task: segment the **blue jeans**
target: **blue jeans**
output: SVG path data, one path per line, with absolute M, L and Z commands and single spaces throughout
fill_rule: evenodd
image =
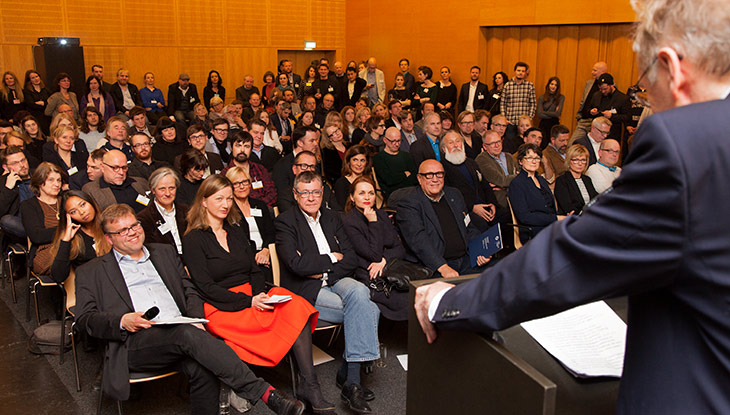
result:
M 335 323 L 344 323 L 345 348 L 344 357 L 347 362 L 362 362 L 375 360 L 379 358 L 378 324 L 379 320 L 379 310 L 376 304 L 371 301 L 369 289 L 363 284 L 349 277 L 345 277 L 336 282 L 333 286 L 325 286 L 320 289 L 316 302 L 315 307 L 319 312 L 319 317 L 323 320 Z

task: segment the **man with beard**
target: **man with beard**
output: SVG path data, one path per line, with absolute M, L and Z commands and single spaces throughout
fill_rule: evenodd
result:
M 30 188 L 30 170 L 28 161 L 21 147 L 11 145 L 5 148 L 2 152 L 1 162 L 4 173 L 0 178 L 0 225 L 2 229 L 20 238 L 25 238 L 26 234 L 19 215 L 19 203 L 35 196 Z
M 477 66 L 473 66 L 470 70 L 470 82 L 463 84 L 460 93 L 458 103 L 458 112 L 466 111 L 464 110 L 473 112 L 479 109 L 485 109 L 487 98 L 489 95 L 489 89 L 486 84 L 480 82 L 479 79 L 481 69 Z
M 134 160 L 129 165 L 128 175 L 132 177 L 141 177 L 147 180 L 153 171 L 160 167 L 167 166 L 169 165 L 165 162 L 153 160 L 151 153 L 151 146 L 149 136 L 142 132 L 136 132 L 131 137 L 132 150 L 135 156 Z
M 266 202 L 269 207 L 273 208 L 277 200 L 277 191 L 274 183 L 265 167 L 262 165 L 249 160 L 253 143 L 253 139 L 250 133 L 238 130 L 230 136 L 230 142 L 232 154 L 232 158 L 229 164 L 221 173 L 225 175 L 228 169 L 234 166 L 242 167 L 251 179 L 251 192 L 250 197 Z
M 567 169 L 565 162 L 565 156 L 568 146 L 570 131 L 566 126 L 560 124 L 552 127 L 551 130 L 550 144 L 543 150 L 543 163 L 549 166 L 554 173 L 552 180 L 546 179 L 549 183 L 553 183 L 555 178 L 563 174 Z
M 373 157 L 373 165 L 378 182 L 383 192 L 384 199 L 387 200 L 390 194 L 395 190 L 406 187 L 417 185 L 416 176 L 417 168 L 411 156 L 407 152 L 400 150 L 402 140 L 401 133 L 396 127 L 391 127 L 386 130 L 385 135 L 383 140 L 385 145 L 383 149 Z

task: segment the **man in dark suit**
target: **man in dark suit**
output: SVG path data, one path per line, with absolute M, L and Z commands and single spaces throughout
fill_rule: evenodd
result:
M 178 324 L 155 327 L 154 323 L 183 316 L 197 318 L 203 317 L 203 304 L 178 257 L 176 250 L 171 245 L 155 244 L 144 247 L 144 232 L 132 209 L 124 205 L 112 205 L 101 214 L 101 224 L 106 239 L 113 247 L 112 251 L 79 267 L 76 281 L 77 303 L 77 327 L 90 335 L 107 341 L 102 388 L 107 395 L 119 400 L 128 400 L 130 390 L 129 375 L 130 371 L 147 371 L 170 367 L 176 367 L 190 377 L 191 414 L 218 414 L 219 382 L 225 382 L 237 394 L 251 401 L 263 399 L 274 412 L 282 414 L 302 414 L 303 404 L 289 398 L 255 375 L 224 342 L 209 335 L 201 324 Z M 150 321 L 142 317 L 145 311 L 156 305 L 159 310 L 158 316 Z
M 463 84 L 459 95 L 458 104 L 458 112 L 460 113 L 466 110 L 473 112 L 479 109 L 485 109 L 488 97 L 489 97 L 489 89 L 486 84 L 479 82 L 480 72 L 480 68 L 477 66 L 472 66 L 470 73 L 470 82 Z
M 419 165 L 425 160 L 433 159 L 439 161 L 441 160 L 441 156 L 439 148 L 439 137 L 442 131 L 440 118 L 439 114 L 435 112 L 430 112 L 424 118 L 424 137 L 411 144 L 410 150 L 409 151 L 417 166 Z
M 449 278 L 481 271 L 489 259 L 480 256 L 477 268 L 471 266 L 467 249 L 468 243 L 479 235 L 479 231 L 472 223 L 463 199 L 458 190 L 444 186 L 445 171 L 441 163 L 435 160 L 426 160 L 419 166 L 418 177 L 419 187 L 414 189 L 409 197 L 402 198 L 397 206 L 398 213 L 396 217 L 403 241 L 407 248 L 407 260 L 418 262 L 439 273 L 442 277 Z
M 275 164 L 273 172 L 273 179 L 278 193 L 286 193 L 293 185 L 295 175 L 292 171 L 295 156 L 302 151 L 308 151 L 316 155 L 318 148 L 318 130 L 313 127 L 310 126 L 297 128 L 292 134 L 292 138 L 293 152 L 284 157 Z
M 186 125 L 195 118 L 194 107 L 200 101 L 196 85 L 190 82 L 190 76 L 186 73 L 181 73 L 177 82 L 168 86 L 168 105 L 167 112 L 169 116 L 174 116 L 176 121 L 185 123 Z
M 317 166 L 317 162 L 315 154 L 305 150 L 297 153 L 294 158 L 294 162 L 292 166 L 292 172 L 295 177 L 302 172 L 307 171 L 315 171 Z M 293 192 L 293 186 L 278 192 L 277 205 L 281 214 L 297 205 Z M 325 208 L 333 210 L 338 212 L 344 210 L 337 201 L 332 190 L 328 184 L 324 182 L 323 187 L 323 194 L 321 198 L 321 205 Z
M 110 93 L 112 85 L 112 84 L 109 83 L 103 80 L 103 66 L 102 66 L 98 64 L 94 64 L 91 68 L 92 75 L 96 76 L 102 83 L 102 90 L 107 93 Z
M 293 87 L 295 91 L 299 90 L 301 83 L 301 77 L 299 74 L 293 73 L 293 65 L 291 61 L 287 59 L 283 59 L 280 64 L 280 73 L 285 73 L 289 78 L 289 85 Z
M 580 144 L 587 148 L 589 155 L 589 159 L 588 166 L 594 165 L 597 161 L 597 156 L 600 145 L 601 142 L 610 134 L 612 123 L 611 121 L 604 117 L 597 117 L 592 121 L 591 128 L 587 135 L 576 140 L 573 144 Z
M 291 119 L 291 104 L 283 100 L 279 100 L 276 105 L 276 112 L 270 116 L 270 120 L 276 129 L 281 143 L 283 147 L 283 153 L 287 154 L 292 151 L 292 133 L 294 129 L 294 123 Z
M 379 309 L 370 299 L 369 289 L 352 277 L 357 265 L 357 255 L 346 234 L 338 213 L 322 207 L 323 183 L 321 176 L 311 171 L 304 171 L 297 176 L 293 186 L 297 206 L 279 215 L 275 220 L 277 248 L 281 262 L 281 280 L 282 286 L 304 297 L 317 308 L 322 320 L 344 324 L 345 348 L 343 364 L 336 377 L 336 383 L 342 387 L 342 397 L 357 413 L 370 413 L 371 409 L 365 400 L 374 399 L 374 394 L 361 386 L 360 377 L 361 363 L 375 360 L 379 357 L 378 328 Z
M 399 130 L 401 129 L 400 121 L 398 120 L 398 116 L 402 110 L 402 104 L 397 100 L 390 100 L 387 105 L 390 117 L 386 121 L 386 128 L 395 127 Z
M 30 170 L 28 161 L 22 149 L 17 146 L 9 146 L 0 152 L 0 163 L 5 173 L 0 176 L 0 224 L 4 231 L 8 232 L 24 240 L 26 235 L 19 213 L 19 208 L 20 202 L 35 196 L 30 187 Z
M 274 167 L 281 157 L 276 149 L 265 145 L 263 143 L 265 132 L 267 128 L 266 124 L 260 120 L 252 120 L 249 124 L 249 132 L 253 138 L 250 160 L 256 163 L 263 165 L 270 173 L 273 172 Z
M 410 152 L 411 145 L 420 139 L 424 137 L 424 133 L 420 129 L 416 129 L 414 125 L 413 113 L 409 110 L 401 110 L 398 116 L 398 118 L 400 125 L 401 142 L 400 149 L 401 151 Z
M 142 106 L 141 96 L 136 85 L 128 82 L 129 78 L 129 70 L 122 68 L 117 71 L 117 81 L 111 87 L 109 92 L 113 99 L 117 113 L 117 115 L 124 116 L 124 122 L 129 118 L 129 111 L 136 106 Z
M 362 92 L 367 84 L 367 80 L 358 77 L 357 69 L 349 66 L 346 70 L 347 83 L 346 81 L 343 85 L 342 95 L 344 104 L 355 107 L 357 102 L 362 96 Z
M 638 14 L 635 42 L 639 71 L 649 75 L 637 82 L 647 91 L 654 114 L 639 127 L 621 174 L 610 192 L 602 194 L 594 204 L 585 208 L 580 216 L 571 216 L 540 233 L 528 244 L 478 278 L 455 287 L 438 283 L 418 288 L 415 309 L 429 341 L 436 339 L 435 327 L 446 330 L 460 329 L 490 332 L 596 300 L 628 295 L 629 313 L 625 355 L 617 408 L 617 414 L 702 414 L 730 412 L 730 396 L 725 388 L 730 382 L 730 329 L 727 316 L 730 287 L 727 283 L 730 246 L 730 218 L 716 213 L 730 210 L 730 196 L 725 180 L 712 179 L 725 176 L 730 157 L 726 134 L 730 127 L 730 83 L 726 58 L 730 53 L 730 44 L 716 33 L 726 29 L 730 11 L 722 0 L 701 0 L 680 5 L 693 13 L 678 12 L 676 2 L 646 0 Z M 692 32 L 691 38 L 681 36 Z

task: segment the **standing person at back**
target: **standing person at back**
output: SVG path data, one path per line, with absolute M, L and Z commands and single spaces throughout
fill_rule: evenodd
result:
M 581 101 L 576 114 L 576 118 L 578 121 L 575 129 L 570 139 L 571 144 L 580 138 L 585 137 L 591 128 L 591 122 L 593 118 L 590 114 L 590 110 L 591 108 L 589 102 L 594 93 L 599 90 L 598 81 L 599 77 L 608 71 L 607 63 L 600 61 L 594 64 L 591 70 L 591 78 L 585 84 L 582 94 Z
M 515 74 L 514 78 L 506 83 L 503 89 L 500 105 L 501 112 L 506 118 L 509 124 L 504 145 L 504 151 L 514 154 L 521 143 L 520 139 L 509 139 L 509 137 L 516 137 L 516 129 L 520 115 L 528 115 L 530 119 L 534 118 L 536 111 L 536 97 L 534 84 L 526 80 L 529 68 L 528 64 L 524 62 L 517 62 L 514 67 Z

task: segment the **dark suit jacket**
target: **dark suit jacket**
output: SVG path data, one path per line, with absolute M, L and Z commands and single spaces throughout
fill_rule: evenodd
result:
M 417 168 L 419 167 L 421 163 L 425 160 L 432 159 L 436 160 L 436 156 L 428 136 L 424 134 L 424 136 L 411 144 L 409 152 L 415 163 Z
M 502 209 L 499 204 L 493 191 L 488 181 L 482 177 L 476 162 L 468 158 L 464 162 L 472 181 L 475 185 L 470 184 L 459 169 L 459 167 L 444 159 L 442 163 L 445 173 L 445 185 L 451 187 L 456 188 L 461 194 L 464 200 L 466 208 L 472 218 L 472 222 L 484 222 L 477 228 L 486 230 L 487 222 L 481 217 L 472 212 L 474 206 L 479 199 L 481 204 L 491 204 L 495 205 L 495 217 L 492 222 L 498 218 L 497 211 Z
M 405 250 L 391 221 L 386 212 L 380 209 L 376 210 L 377 222 L 369 222 L 358 209 L 354 208 L 342 217 L 345 230 L 357 254 L 358 266 L 355 272 L 356 278 L 364 284 L 369 285 L 369 265 L 374 262 L 379 262 L 384 258 L 388 261 L 397 258 L 404 258 Z
M 577 184 L 571 173 L 568 171 L 556 178 L 554 193 L 556 199 L 559 214 L 566 214 L 572 211 L 577 215 L 581 212 L 585 204 Z M 585 174 L 580 176 L 586 188 L 591 199 L 598 195 L 593 185 L 591 178 Z
M 18 186 L 19 180 L 16 184 L 13 189 L 9 189 L 6 187 L 6 183 L 8 175 L 4 173 L 0 178 L 0 217 L 7 215 L 16 215 L 18 212 L 20 200 Z
M 226 166 L 224 164 L 220 155 L 216 153 L 210 152 L 205 152 L 205 156 L 208 161 L 211 174 L 217 174 L 223 171 Z M 173 167 L 182 174 L 180 164 L 181 155 L 177 155 L 174 160 Z
M 294 175 L 292 169 L 294 162 L 294 153 L 289 153 L 277 162 L 274 167 L 272 177 L 277 189 L 277 193 L 280 195 L 291 189 L 294 179 Z
M 485 83 L 478 82 L 473 102 L 473 106 L 474 110 L 481 109 L 486 109 L 487 102 L 490 96 L 489 93 L 489 89 Z M 457 114 L 465 110 L 469 97 L 469 92 L 470 82 L 463 84 L 461 88 L 458 100 L 458 112 Z
M 411 145 L 408 141 L 404 132 L 401 129 L 401 144 L 399 149 L 403 151 L 408 152 L 410 153 Z M 425 137 L 425 134 L 419 129 L 415 129 L 414 127 L 413 132 L 416 137 L 416 141 L 414 141 L 414 143 L 419 140 Z
M 280 137 L 283 135 L 283 131 L 282 124 L 280 120 L 280 118 L 277 113 L 274 113 L 270 115 L 270 120 L 276 129 L 277 133 Z M 288 120 L 290 126 L 288 135 L 291 136 L 293 132 L 294 128 L 294 122 L 290 120 L 292 119 L 287 119 L 287 122 Z
M 167 111 L 168 115 L 173 115 L 176 110 L 180 109 L 181 104 L 186 100 L 189 105 L 189 111 L 192 111 L 194 106 L 200 101 L 196 85 L 192 83 L 189 84 L 188 91 L 184 97 L 179 87 L 178 82 L 174 82 L 168 86 L 167 100 L 168 98 L 167 107 Z
M 156 243 L 172 245 L 176 250 L 177 248 L 171 231 L 162 235 L 158 227 L 164 223 L 162 215 L 159 212 L 153 200 L 146 206 L 137 216 L 143 227 L 145 235 L 145 243 Z M 175 212 L 175 220 L 180 238 L 182 238 L 187 228 L 187 221 L 186 217 L 189 210 L 188 204 L 174 202 Z
M 141 310 L 135 310 L 124 278 L 114 255 L 114 250 L 107 254 L 92 260 L 77 269 L 76 276 L 77 313 L 76 324 L 78 329 L 94 337 L 108 341 L 105 359 L 102 388 L 105 393 L 114 399 L 125 400 L 129 398 L 129 370 L 127 360 L 126 340 L 130 334 L 126 331 L 120 329 L 121 318 L 124 314 Z M 175 249 L 169 245 L 159 244 L 149 244 L 148 248 L 151 260 L 182 314 L 189 317 L 203 317 L 203 304 L 187 275 Z
M 307 278 L 307 276 L 316 274 L 327 273 L 328 284 L 333 285 L 342 278 L 352 276 L 357 264 L 357 256 L 345 232 L 339 213 L 326 209 L 321 210 L 320 224 L 331 251 L 342 253 L 344 257 L 340 261 L 333 263 L 328 255 L 320 254 L 313 234 L 302 211 L 297 207 L 279 215 L 275 220 L 277 250 L 280 260 L 281 282 L 282 286 L 303 297 L 314 305 L 322 284 L 321 279 Z
M 124 112 L 128 110 L 123 107 L 123 96 L 121 88 L 116 81 L 111 87 L 109 94 L 112 96 L 115 106 L 117 112 Z M 143 106 L 142 105 L 141 97 L 137 86 L 131 83 L 128 83 L 127 86 L 132 99 L 135 105 Z
M 445 264 L 444 254 L 445 246 L 443 233 L 440 223 L 431 203 L 420 187 L 415 187 L 408 197 L 404 197 L 398 202 L 396 219 L 404 244 L 407 249 L 406 260 L 421 263 L 434 270 Z M 480 234 L 471 222 L 467 228 L 464 220 L 468 213 L 464 200 L 458 190 L 448 187 L 444 187 L 444 194 L 454 215 L 460 233 L 466 244 Z
M 268 247 L 268 245 L 275 242 L 275 233 L 276 233 L 272 216 L 266 203 L 260 200 L 249 197 L 249 203 L 251 208 L 255 208 L 261 210 L 261 216 L 253 216 L 262 238 L 262 249 Z M 248 234 L 250 234 L 250 228 L 246 220 L 242 220 L 240 223 L 241 228 L 245 229 Z M 257 250 L 255 244 L 251 241 L 252 252 L 256 254 Z M 238 209 L 238 204 L 233 205 Z
M 730 211 L 730 198 L 725 181 L 712 179 L 725 176 L 730 157 L 726 134 L 730 126 L 730 100 L 726 99 L 675 108 L 652 115 L 639 127 L 620 177 L 614 182 L 612 191 L 604 194 L 579 216 L 571 216 L 551 226 L 518 251 L 486 271 L 482 277 L 455 287 L 443 296 L 435 315 L 436 326 L 445 330 L 463 329 L 487 332 L 504 329 L 520 322 L 542 317 L 589 302 L 612 297 L 629 296 L 628 325 L 624 363 L 617 408 L 617 414 L 702 414 L 730 412 L 730 394 L 726 393 L 726 385 L 730 384 L 730 332 L 726 321 L 730 288 L 726 276 L 730 263 L 730 217 L 717 213 Z
M 347 105 L 355 107 L 357 101 L 361 98 L 363 90 L 367 84 L 367 80 L 357 77 L 354 84 L 354 89 L 352 97 L 349 96 L 348 87 L 350 81 L 346 81 L 343 86 L 342 93 L 341 92 L 342 98 L 343 106 Z
M 271 173 L 272 173 L 276 164 L 281 158 L 281 157 L 277 150 L 271 147 L 264 145 L 261 151 L 261 158 L 256 153 L 252 151 L 249 158 L 252 162 L 258 163 L 262 165 Z
M 589 166 L 596 163 L 597 161 L 597 155 L 594 151 L 593 147 L 590 142 L 588 137 L 587 135 L 584 137 L 582 137 L 576 140 L 575 140 L 574 144 L 578 144 L 582 145 L 588 150 L 589 154 L 588 166 Z

